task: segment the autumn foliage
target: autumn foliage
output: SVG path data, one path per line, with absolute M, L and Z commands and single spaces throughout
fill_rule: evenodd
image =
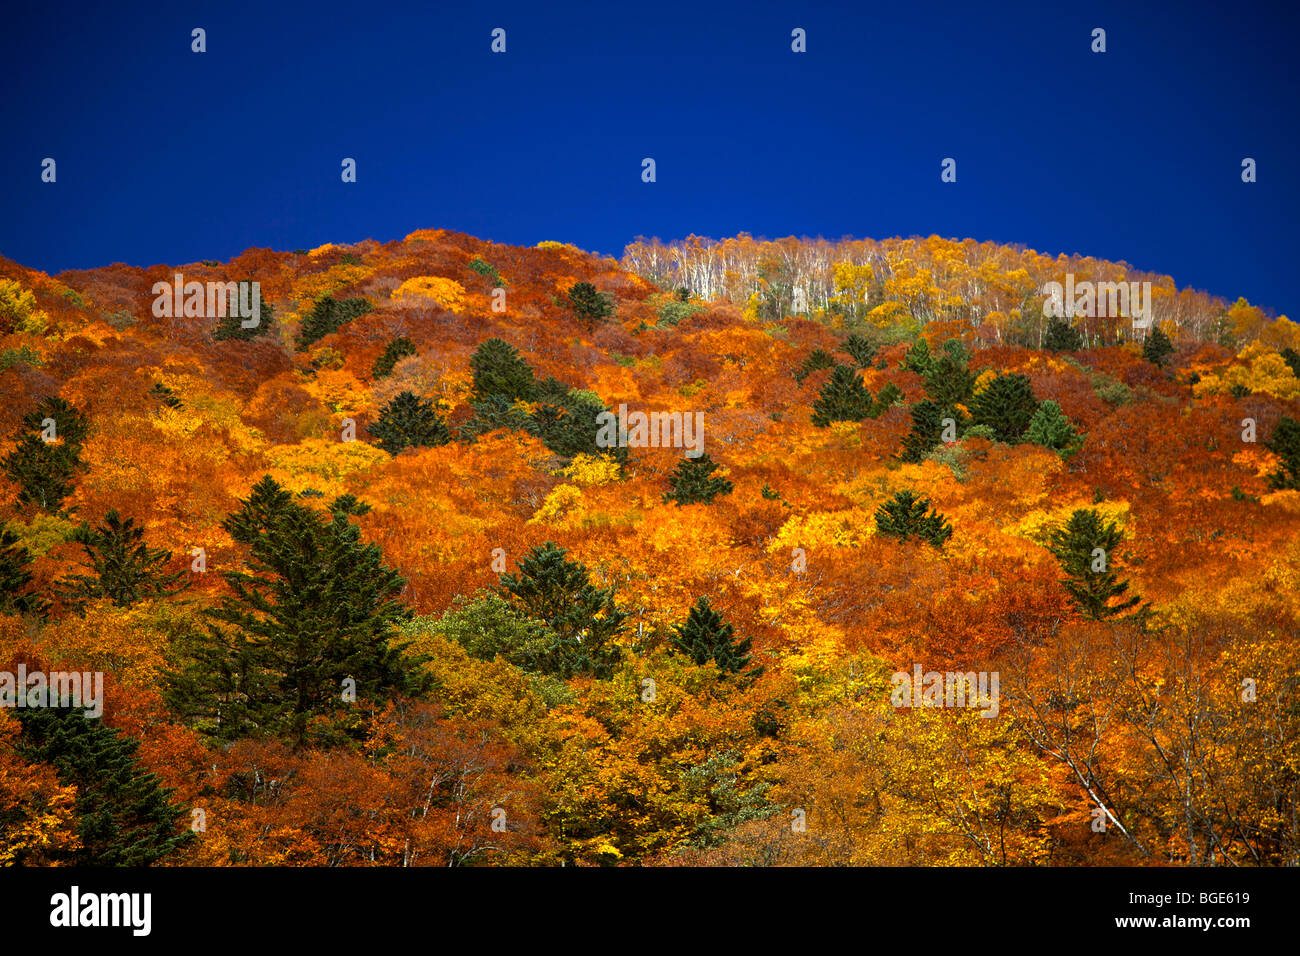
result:
M 425 229 L 401 241 L 321 247 L 304 255 L 253 248 L 226 264 L 182 267 L 194 281 L 257 281 L 276 321 L 262 335 L 233 337 L 217 318 L 155 317 L 150 289 L 177 269 L 120 265 L 48 276 L 0 258 L 0 461 L 0 667 L 103 672 L 104 714 L 86 753 L 112 753 L 112 772 L 99 776 L 58 756 L 56 727 L 0 707 L 0 866 L 122 861 L 131 834 L 150 834 L 143 861 L 163 865 L 1294 865 L 1300 862 L 1300 383 L 1296 324 L 1118 264 L 965 240 L 638 240 L 617 263 L 556 242 L 523 249 Z M 1155 338 L 1120 316 L 1051 324 L 1038 290 L 1067 271 L 1105 281 L 1153 281 Z M 892 704 L 891 681 L 920 670 L 1001 675 L 998 711 Z M 596 441 L 596 414 L 621 407 L 653 418 L 656 439 L 702 412 L 701 455 L 668 440 L 605 448 Z M 117 792 L 143 794 L 139 820 L 114 810 Z

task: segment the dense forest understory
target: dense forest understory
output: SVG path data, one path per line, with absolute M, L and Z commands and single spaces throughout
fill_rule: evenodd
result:
M 554 241 L 523 249 L 430 229 L 396 240 L 286 252 L 252 249 L 231 261 L 41 273 L 0 258 L 0 865 L 1300 865 L 1300 328 L 1240 299 L 1230 304 L 1127 265 L 966 240 L 638 240 L 615 262 Z M 102 716 L 54 705 L 30 675 L 102 674 Z M 1045 286 L 1097 287 L 1061 316 L 1044 314 Z M 215 299 L 258 301 L 255 323 Z

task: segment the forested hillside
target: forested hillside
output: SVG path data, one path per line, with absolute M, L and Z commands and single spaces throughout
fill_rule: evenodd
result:
M 103 717 L 17 703 L 0 689 L 0 864 L 315 865 L 1300 865 L 1300 327 L 1241 300 L 1229 304 L 1125 265 L 966 240 L 635 242 L 619 263 L 555 241 L 524 249 L 428 229 L 399 240 L 285 252 L 253 249 L 230 261 L 40 273 L 0 258 L 0 673 L 103 672 Z M 1149 330 L 1125 314 L 1045 317 L 1043 287 L 1076 281 L 1151 284 Z M 699 443 L 601 440 L 603 414 L 661 413 L 700 423 Z M 211 312 L 211 294 L 160 308 L 155 284 L 259 284 L 257 324 Z M 996 675 L 980 707 L 899 689 L 899 675 Z

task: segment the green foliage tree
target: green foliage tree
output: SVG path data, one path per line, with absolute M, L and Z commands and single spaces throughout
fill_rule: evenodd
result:
M 1079 351 L 1083 346 L 1082 336 L 1076 328 L 1058 317 L 1053 317 L 1049 323 L 1043 339 L 1043 348 L 1049 351 Z
M 885 384 L 877 395 L 872 407 L 871 417 L 876 418 L 892 407 L 903 403 L 905 396 L 901 388 L 891 382 Z
M 700 666 L 713 660 L 722 672 L 738 674 L 750 667 L 752 638 L 736 639 L 732 624 L 724 622 L 720 613 L 712 607 L 707 597 L 701 597 L 694 603 L 684 624 L 675 626 L 670 640 L 673 647 Z M 762 674 L 763 668 L 757 665 L 744 675 L 752 680 Z
M 90 430 L 90 421 L 77 409 L 59 397 L 47 397 L 25 415 L 15 436 L 16 446 L 1 462 L 5 475 L 19 487 L 18 501 L 32 503 L 46 510 L 56 509 L 72 491 L 74 475 L 85 467 L 79 455 Z
M 814 402 L 811 420 L 814 426 L 825 428 L 835 421 L 860 421 L 870 416 L 873 409 L 872 395 L 863 384 L 860 373 L 846 365 L 836 365 L 818 397 Z
M 416 354 L 416 349 L 411 340 L 405 337 L 398 337 L 390 342 L 376 359 L 372 369 L 372 378 L 377 381 L 390 375 L 398 362 L 402 359 Z
M 1163 366 L 1167 358 L 1174 353 L 1174 348 L 1170 340 L 1154 323 L 1144 343 L 1142 353 L 1145 360 L 1159 366 Z
M 1062 584 L 1084 615 L 1094 620 L 1100 620 L 1124 614 L 1140 602 L 1140 596 L 1134 595 L 1112 605 L 1111 600 L 1120 599 L 1128 591 L 1129 581 L 1118 579 L 1116 551 L 1122 540 L 1122 532 L 1115 522 L 1105 520 L 1095 509 L 1078 509 L 1073 512 L 1067 525 L 1054 531 L 1049 539 L 1048 548 L 1056 558 L 1067 577 Z
M 989 426 L 1001 442 L 1013 444 L 1021 440 L 1038 409 L 1038 402 L 1033 393 L 1031 383 L 1027 377 L 1018 373 L 1004 373 L 996 376 L 970 403 L 972 424 Z
M 600 292 L 589 282 L 578 282 L 568 290 L 567 294 L 570 306 L 578 318 L 591 326 L 613 315 L 615 310 L 613 300 L 609 295 Z
M 929 510 L 930 503 L 928 499 L 918 497 L 911 490 L 903 490 L 896 493 L 891 500 L 882 504 L 875 514 L 876 525 L 878 533 L 905 541 L 912 537 L 916 537 L 940 549 L 952 534 L 952 527 L 946 518 L 935 510 Z
M 924 374 L 926 395 L 933 401 L 940 405 L 949 407 L 968 402 L 973 392 L 975 377 L 968 369 L 969 355 L 960 340 L 953 339 L 946 342 L 938 355 L 931 358 Z
M 172 802 L 173 791 L 160 785 L 156 775 L 143 769 L 137 760 L 138 742 L 95 719 L 88 719 L 81 708 L 48 707 L 15 709 L 21 728 L 16 747 L 23 759 L 52 766 L 64 786 L 76 786 L 75 811 L 80 846 L 60 862 L 80 866 L 148 866 L 160 861 L 193 839 L 193 832 L 180 826 L 186 810 Z
M 143 541 L 143 529 L 129 517 L 123 519 L 115 509 L 109 509 L 102 525 L 95 528 L 84 522 L 72 533 L 71 540 L 81 545 L 86 555 L 86 562 L 93 573 L 68 576 L 59 580 L 58 585 L 70 605 L 80 609 L 87 601 L 105 598 L 120 607 L 132 606 L 147 598 L 169 596 L 185 589 L 185 572 L 167 572 L 165 568 L 173 552 L 159 548 L 151 548 Z
M 1295 376 L 1300 380 L 1300 353 L 1291 347 L 1287 347 L 1282 350 L 1280 354 Z
M 720 466 L 705 454 L 695 458 L 684 457 L 675 470 L 669 477 L 670 491 L 664 495 L 664 501 L 673 500 L 680 506 L 695 503 L 711 503 L 716 496 L 730 494 L 733 490 L 733 484 L 723 476 L 714 477 L 713 472 Z
M 447 444 L 452 441 L 452 435 L 446 424 L 437 413 L 431 401 L 425 400 L 408 391 L 403 391 L 382 407 L 377 420 L 369 429 L 372 436 L 378 439 L 378 446 L 390 454 L 396 455 L 408 447 L 433 447 Z
M 149 395 L 159 401 L 163 406 L 174 409 L 179 409 L 185 407 L 182 401 L 171 388 L 162 383 L 155 382 L 150 390 Z
M 836 363 L 830 353 L 823 349 L 817 348 L 805 358 L 799 369 L 794 372 L 793 377 L 801 385 L 810 373 L 817 371 L 836 367 Z
M 395 629 L 412 615 L 397 599 L 404 585 L 403 577 L 384 565 L 379 547 L 361 542 L 359 528 L 350 519 L 370 510 L 348 494 L 333 501 L 327 516 L 295 500 L 268 475 L 221 525 L 246 551 L 242 569 L 222 572 L 231 593 L 207 612 L 211 625 L 184 648 L 185 665 L 168 675 L 167 699 L 174 711 L 211 736 L 229 740 L 250 736 L 286 736 L 298 745 L 335 743 L 364 732 L 358 705 L 396 694 L 418 697 L 430 686 L 419 658 L 405 654 L 410 642 L 394 641 Z M 354 689 L 355 702 L 346 698 Z
M 912 429 L 903 439 L 903 445 L 899 457 L 904 462 L 916 463 L 921 461 L 938 445 L 944 442 L 943 427 L 944 419 L 952 419 L 954 440 L 966 418 L 955 409 L 939 404 L 927 398 L 916 403 L 911 409 Z
M 28 613 L 43 614 L 48 606 L 46 601 L 32 592 L 30 584 L 33 578 L 31 554 L 14 532 L 4 527 L 0 532 L 0 613 Z
M 1300 421 L 1283 414 L 1265 446 L 1281 458 L 1280 467 L 1268 476 L 1270 488 L 1300 490 Z
M 902 364 L 903 368 L 924 375 L 930 370 L 933 358 L 928 341 L 921 336 L 907 351 Z
M 491 338 L 480 344 L 471 358 L 470 363 L 473 376 L 473 400 L 479 403 L 496 397 L 508 403 L 516 401 L 532 401 L 536 388 L 535 371 L 518 353 L 515 349 L 500 338 Z
M 876 348 L 867 338 L 857 333 L 851 333 L 841 345 L 841 350 L 848 354 L 854 361 L 858 368 L 865 369 L 869 367 L 876 354 Z
M 311 345 L 328 335 L 335 332 L 348 322 L 371 311 L 373 307 L 369 301 L 361 297 L 342 299 L 326 296 L 317 301 L 308 315 L 303 321 L 297 336 L 296 345 L 297 351 L 304 351 Z
M 1026 441 L 1056 450 L 1061 457 L 1067 459 L 1077 452 L 1083 443 L 1083 437 L 1075 429 L 1069 418 L 1065 416 L 1057 402 L 1050 400 L 1044 400 L 1032 418 L 1025 436 Z
M 567 559 L 567 551 L 549 541 L 533 549 L 519 561 L 517 573 L 502 573 L 500 585 L 517 611 L 526 619 L 541 622 L 548 631 L 547 645 L 540 655 L 539 670 L 564 678 L 586 673 L 604 680 L 611 676 L 622 655 L 622 649 L 616 642 L 627 615 L 615 604 L 613 588 L 601 589 L 591 583 L 587 568 L 582 563 Z
M 257 324 L 247 328 L 243 326 L 244 319 L 233 309 L 227 309 L 227 314 L 219 320 L 214 332 L 214 341 L 234 340 L 247 341 L 265 335 L 271 328 L 274 321 L 274 306 L 270 301 L 259 297 L 258 320 Z M 241 281 L 240 297 L 242 301 L 249 301 L 243 298 L 245 294 Z
M 500 657 L 508 663 L 525 671 L 545 671 L 556 636 L 540 622 L 524 616 L 508 601 L 494 590 L 476 596 L 471 600 L 460 599 L 439 618 L 438 629 L 445 637 L 458 643 L 473 657 L 489 661 Z

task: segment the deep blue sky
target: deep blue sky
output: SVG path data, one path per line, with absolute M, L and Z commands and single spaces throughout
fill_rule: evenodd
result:
M 230 258 L 251 245 L 283 249 L 402 236 L 418 228 L 445 227 L 512 244 L 556 239 L 615 256 L 636 236 L 929 235 L 1023 243 L 1041 251 L 1094 255 L 1173 275 L 1175 281 L 1300 317 L 1296 296 L 1300 186 L 1295 59 L 1300 4 L 1179 2 L 870 3 L 742 2 L 479 3 L 223 3 L 8 4 L 0 37 L 6 94 L 0 107 L 0 254 L 50 272 L 122 262 L 140 265 Z M 1242 184 L 1239 163 L 1246 155 L 1258 160 L 1258 183 Z M 508 30 L 508 53 L 490 54 L 490 30 Z M 957 158 L 957 184 L 940 183 L 940 160 Z M 341 158 L 357 158 L 358 183 L 340 182 Z M 1108 53 L 1090 53 L 1091 29 L 1106 28 Z M 208 53 L 189 52 L 194 26 L 207 29 Z M 808 53 L 790 52 L 790 30 L 807 29 Z M 641 183 L 641 158 L 657 159 L 658 182 Z M 40 163 L 56 158 L 58 183 L 40 182 Z

